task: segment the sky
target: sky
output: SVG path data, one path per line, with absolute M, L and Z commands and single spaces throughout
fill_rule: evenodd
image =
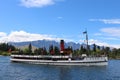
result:
M 72 42 L 81 43 L 79 44 L 85 43 L 85 35 L 82 33 L 87 30 L 87 31 L 89 38 L 89 44 L 94 44 L 94 43 L 101 46 L 107 46 L 111 47 L 120 48 L 120 0 L 0 0 L 0 42 L 10 42 L 12 41 L 17 42 L 30 41 L 47 39 L 48 40 L 53 40 L 60 41 L 58 40 L 63 39 L 67 42 L 74 41 Z

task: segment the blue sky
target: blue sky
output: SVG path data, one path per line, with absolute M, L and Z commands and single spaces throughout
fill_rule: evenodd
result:
M 0 0 L 0 42 L 17 41 L 15 42 L 26 41 L 39 40 L 43 39 L 56 40 L 65 39 L 65 41 L 72 41 L 82 43 L 84 42 L 85 37 L 82 33 L 87 29 L 89 37 L 89 44 L 93 44 L 94 43 L 100 45 L 109 46 L 113 47 L 120 48 L 120 4 L 120 0 Z

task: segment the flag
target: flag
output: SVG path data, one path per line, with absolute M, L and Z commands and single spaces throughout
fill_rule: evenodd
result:
M 83 34 L 87 34 L 87 31 L 84 31 Z

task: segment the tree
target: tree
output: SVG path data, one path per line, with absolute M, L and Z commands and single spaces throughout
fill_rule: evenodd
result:
M 24 54 L 29 55 L 30 53 L 29 54 L 29 49 L 27 48 L 26 47 L 23 51 Z
M 34 52 L 34 54 L 38 55 L 39 53 L 39 49 L 35 49 Z
M 58 55 L 60 54 L 60 51 L 58 47 L 56 46 L 55 45 L 54 50 L 55 54 Z
M 88 52 L 87 49 L 82 46 L 84 45 L 81 45 L 80 49 L 79 53 L 80 51 L 80 54 L 87 54 L 88 56 Z M 89 45 L 88 48 L 89 50 Z M 78 51 L 77 50 L 77 52 L 78 52 Z
M 47 55 L 47 51 L 45 47 L 43 47 L 43 54 L 46 55 Z
M 1 45 L 0 43 L 0 50 L 3 51 L 7 51 L 7 47 L 6 43 L 2 43 Z
M 15 50 L 16 48 L 12 45 L 7 44 L 9 43 L 1 43 L 0 46 L 0 51 L 7 51 L 11 49 L 11 51 Z
M 105 55 L 109 55 L 110 51 L 110 47 L 106 47 L 104 51 L 105 51 Z
M 100 47 L 101 46 L 96 46 L 96 55 L 99 56 L 101 52 Z
M 117 55 L 118 51 L 115 47 L 110 54 L 109 53 L 108 57 L 113 58 L 115 59 Z
M 96 52 L 96 44 L 93 44 L 93 51 Z
M 84 49 L 83 45 L 81 45 L 80 50 L 80 54 L 83 54 L 84 53 Z
M 39 48 L 34 50 L 34 54 L 39 55 L 47 55 L 48 54 L 47 51 L 45 47 L 41 48 Z
M 52 56 L 54 53 L 54 49 L 52 44 L 49 48 L 49 52 Z
M 31 42 L 28 47 L 28 53 L 31 54 L 32 52 L 32 47 Z
M 100 46 L 97 46 L 97 49 L 100 50 Z
M 119 56 L 120 58 L 120 47 L 117 52 L 117 56 Z
M 103 46 L 100 52 L 101 55 L 105 55 L 105 47 Z

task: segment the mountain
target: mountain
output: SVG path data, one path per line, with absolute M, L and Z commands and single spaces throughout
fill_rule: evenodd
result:
M 27 46 L 29 45 L 25 45 L 23 46 L 16 46 L 16 48 L 23 50 L 29 47 Z M 34 46 L 32 46 L 32 51 L 33 51 L 38 48 Z
M 39 48 L 43 48 L 44 47 L 48 50 L 49 50 L 49 46 L 54 45 L 52 46 L 56 46 L 60 48 L 60 42 L 59 42 L 52 40 L 36 40 L 38 41 L 34 41 L 20 42 L 11 42 L 7 43 L 10 44 L 18 48 L 22 48 L 27 47 L 31 42 L 31 45 L 35 48 L 33 49 Z M 65 42 L 64 44 L 66 49 L 67 48 L 69 47 L 67 46 L 72 46 L 72 48 L 73 50 L 80 49 L 81 45 L 84 47 L 86 47 L 86 44 L 81 44 L 73 42 Z M 90 45 L 90 49 L 93 49 L 93 45 Z M 102 47 L 104 46 L 100 46 L 100 49 L 104 48 Z M 110 47 L 111 51 L 113 48 Z M 97 44 L 96 47 L 98 46 Z
M 44 47 L 48 50 L 50 45 L 56 46 L 60 48 L 60 42 L 55 41 L 53 40 L 54 41 L 48 40 L 36 40 L 38 41 L 34 41 L 20 42 L 9 42 L 9 44 L 13 45 L 18 48 L 22 46 L 22 47 L 30 44 L 31 42 L 32 46 L 38 47 L 36 48 L 40 48 Z M 72 46 L 73 50 L 78 49 L 80 48 L 80 44 L 79 43 L 69 42 L 65 42 L 64 44 L 66 49 L 68 46 Z

